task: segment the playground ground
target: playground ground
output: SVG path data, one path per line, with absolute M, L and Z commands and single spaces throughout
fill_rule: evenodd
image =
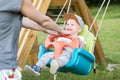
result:
M 108 9 L 107 13 L 103 22 L 102 28 L 101 28 L 99 36 L 100 41 L 108 64 L 113 64 L 114 67 L 110 69 L 112 71 L 108 71 L 103 65 L 99 64 L 97 64 L 97 69 L 96 73 L 93 73 L 93 71 L 88 75 L 84 76 L 68 73 L 60 73 L 58 72 L 57 76 L 57 80 L 120 80 L 120 58 L 119 60 L 120 54 L 120 34 L 119 36 L 120 28 L 120 8 L 119 10 L 120 5 L 110 5 Z M 23 74 L 23 80 L 53 80 L 53 74 L 52 76 L 49 72 L 49 68 L 46 68 L 44 71 L 43 69 L 40 77 L 35 77 L 35 76 L 30 74 L 30 73 L 25 72 L 21 73 Z M 92 15 L 95 15 L 98 9 L 97 7 L 90 7 L 90 12 L 91 10 Z M 39 35 L 39 40 L 40 38 L 39 42 L 41 45 L 42 41 L 43 43 L 45 38 L 44 35 L 46 34 L 41 33 L 39 33 L 43 35 Z M 97 21 L 98 21 L 98 24 L 101 19 L 101 15 L 102 15 L 101 13 Z M 113 68 L 113 72 L 112 70 Z

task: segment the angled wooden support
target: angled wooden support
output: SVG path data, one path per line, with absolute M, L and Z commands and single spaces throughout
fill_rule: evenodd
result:
M 22 42 L 25 35 L 28 30 L 29 29 L 22 28 L 20 34 L 18 46 L 18 49 L 20 47 Z
M 20 54 L 18 58 L 18 63 L 19 67 L 23 68 L 25 63 L 26 63 L 26 60 L 28 56 L 32 49 L 31 49 L 34 44 L 35 40 L 37 36 L 37 33 L 33 31 L 29 30 L 26 34 L 21 45 L 19 49 L 18 54 Z M 35 35 L 35 33 L 36 33 L 36 34 Z M 31 45 L 32 45 L 32 46 L 31 47 Z
M 35 39 L 35 41 L 32 47 L 32 51 L 31 49 L 29 56 L 28 54 L 28 64 L 31 65 L 35 65 L 38 60 L 37 56 L 38 58 L 38 49 L 39 51 L 38 47 L 39 47 L 38 43 L 38 39 Z
M 39 47 L 38 49 L 39 45 L 38 47 L 38 38 L 37 36 L 33 46 L 32 50 L 29 55 L 28 58 L 28 64 L 33 65 L 35 65 L 37 61 L 38 51 Z M 48 0 L 48 4 L 46 1 L 47 0 L 42 0 L 44 1 L 41 1 L 37 4 L 41 6 L 37 6 L 37 9 L 44 13 L 45 15 L 49 6 L 49 4 L 51 0 Z
M 50 6 L 63 6 L 66 0 L 52 0 Z
M 23 68 L 25 64 L 29 54 L 30 54 L 32 50 L 33 53 L 32 49 L 34 45 L 38 45 L 36 42 L 38 36 L 38 32 L 33 30 L 29 30 L 25 33 L 24 37 L 21 42 L 19 47 L 18 54 L 18 63 L 19 67 Z M 33 1 L 34 5 L 35 7 L 36 5 L 36 8 L 45 14 L 51 1 L 52 0 L 35 0 Z

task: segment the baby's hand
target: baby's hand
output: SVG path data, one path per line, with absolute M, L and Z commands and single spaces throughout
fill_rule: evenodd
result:
M 65 30 L 62 30 L 61 33 L 62 36 L 69 35 L 71 34 L 67 31 Z

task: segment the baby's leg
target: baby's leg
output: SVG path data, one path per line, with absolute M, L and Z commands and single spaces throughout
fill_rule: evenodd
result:
M 57 72 L 58 68 L 63 66 L 68 63 L 69 60 L 71 56 L 71 52 L 67 51 L 68 50 L 63 50 L 62 54 L 61 54 L 57 60 L 52 60 L 50 66 L 50 72 L 51 74 L 55 74 Z
M 66 64 L 67 64 L 71 57 L 71 54 L 73 54 L 65 50 L 63 50 L 62 54 L 60 56 L 57 60 L 58 63 L 60 68 L 61 67 L 62 67 Z
M 40 66 L 40 68 L 44 68 L 50 60 L 54 58 L 54 53 L 52 52 L 47 52 L 49 53 L 45 53 L 36 64 L 38 66 Z

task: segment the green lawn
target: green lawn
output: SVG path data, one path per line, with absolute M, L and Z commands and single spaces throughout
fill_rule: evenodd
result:
M 108 19 L 104 20 L 103 27 L 101 30 L 99 37 L 101 42 L 102 47 L 107 58 L 110 58 L 108 59 L 115 63 L 120 63 L 120 58 L 119 60 L 120 52 L 120 42 L 119 44 L 120 40 L 120 36 L 119 33 L 120 29 L 119 24 L 120 26 L 120 18 L 117 18 L 113 19 Z
M 119 60 L 120 54 L 120 37 L 119 33 L 120 29 L 120 8 L 119 10 L 120 5 L 110 5 L 110 7 L 109 7 L 103 23 L 103 25 L 99 34 L 99 38 L 105 55 L 107 62 L 113 64 L 118 64 L 115 68 L 115 70 L 110 72 L 111 71 L 107 71 L 105 67 L 103 65 L 97 64 L 97 72 L 95 73 L 94 74 L 92 70 L 89 75 L 84 76 L 68 73 L 58 73 L 57 78 L 57 80 L 120 80 L 120 58 Z M 49 72 L 49 69 L 48 68 L 44 70 L 43 70 L 40 77 L 36 77 L 32 75 L 29 73 L 23 72 L 23 80 L 53 80 L 53 74 L 52 76 Z M 43 44 L 46 35 L 42 35 L 44 36 L 40 35 L 44 33 L 40 33 L 39 40 L 40 45 L 42 42 Z M 90 10 L 93 16 L 94 15 L 95 15 L 97 10 L 99 9 L 95 7 L 91 7 Z M 98 24 L 101 18 L 101 13 L 97 21 L 98 21 Z

